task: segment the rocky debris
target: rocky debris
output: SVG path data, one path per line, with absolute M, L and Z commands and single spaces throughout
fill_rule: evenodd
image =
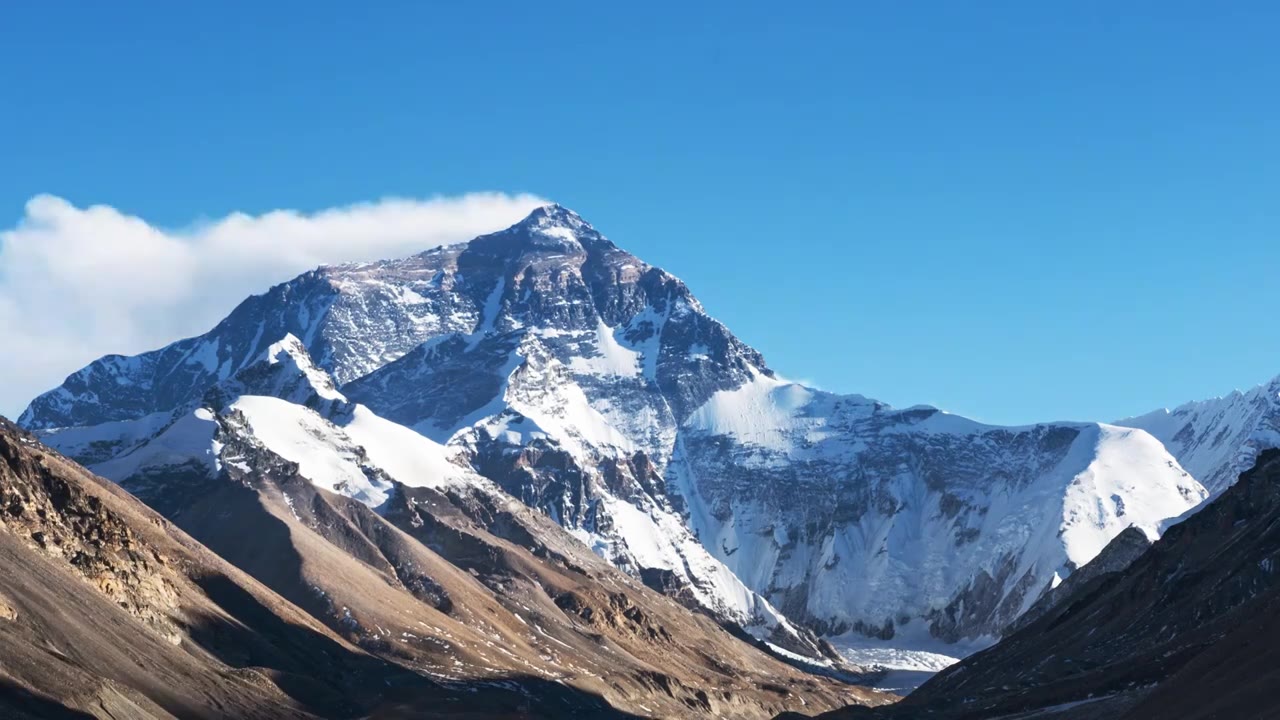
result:
M 0 418 L 0 564 L 0 663 L 6 670 L 0 685 L 0 715 L 7 717 L 58 717 L 84 711 L 95 717 L 166 718 L 178 715 L 187 717 L 306 718 L 347 714 L 354 705 L 307 685 L 305 666 L 316 680 L 330 681 L 346 672 L 351 678 L 332 685 L 358 695 L 348 684 L 394 673 L 376 661 L 367 665 L 281 599 L 238 573 L 132 498 L 35 442 L 33 438 Z
M 619 710 L 640 713 L 644 707 L 663 716 L 766 717 L 801 703 L 799 695 L 780 696 L 749 685 L 754 679 L 783 678 L 806 687 L 803 703 L 814 706 L 886 701 L 880 695 L 796 671 L 722 629 L 712 618 L 678 605 L 614 569 L 546 517 L 487 484 L 409 487 L 395 481 L 377 513 L 361 502 L 321 489 L 303 475 L 300 465 L 278 456 L 252 431 L 253 418 L 237 413 L 233 403 L 217 416 L 220 467 L 182 507 L 170 509 L 173 522 L 361 648 L 449 682 L 527 674 L 597 694 Z M 698 691 L 722 688 L 734 699 L 699 698 Z M 373 462 L 367 453 L 341 451 L 358 462 Z M 668 681 L 654 686 L 652 668 L 661 668 Z M 708 652 L 722 664 L 712 666 Z

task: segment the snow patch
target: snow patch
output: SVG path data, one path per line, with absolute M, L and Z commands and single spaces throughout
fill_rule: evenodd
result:
M 211 474 L 217 470 L 217 455 L 213 448 L 213 439 L 217 430 L 217 424 L 212 413 L 202 408 L 180 416 L 157 436 L 129 453 L 95 465 L 91 469 L 102 476 L 118 480 L 124 480 L 147 468 L 181 465 L 194 460 L 208 468 Z
M 319 487 L 351 497 L 371 506 L 377 506 L 386 501 L 391 486 L 385 482 L 375 482 L 366 474 L 357 455 L 358 448 L 333 425 L 308 408 L 273 397 L 242 396 L 231 407 L 243 413 L 255 437 L 269 449 L 287 460 L 298 464 L 300 474 Z
M 909 694 L 935 674 L 959 662 L 966 657 L 994 644 L 995 638 L 984 638 L 956 643 L 946 643 L 931 636 L 924 622 L 916 620 L 898 628 L 893 639 L 883 640 L 868 638 L 852 633 L 830 638 L 832 644 L 843 658 L 855 665 L 882 672 L 883 676 L 873 683 L 874 688 L 901 695 Z
M 1132 525 L 1142 529 L 1152 539 L 1159 537 L 1162 521 L 1181 514 L 1204 499 L 1208 494 L 1173 462 L 1161 443 L 1144 431 L 1108 425 L 1097 426 L 1092 462 L 1067 486 L 1063 501 L 1062 536 L 1068 559 L 1078 567 L 1093 559 L 1120 532 Z M 1160 483 L 1151 482 L 1151 478 L 1170 473 L 1186 476 L 1187 493 L 1169 492 L 1170 488 Z
M 814 397 L 814 392 L 803 386 L 767 377 L 752 368 L 752 379 L 736 389 L 717 392 L 686 421 L 685 426 L 715 434 L 730 435 L 742 443 L 785 452 L 792 443 L 789 432 L 794 424 L 794 418 Z
M 641 373 L 639 352 L 625 347 L 617 341 L 614 329 L 607 326 L 602 320 L 598 320 L 593 340 L 596 354 L 590 357 L 577 355 L 570 359 L 569 368 L 578 373 L 601 376 L 636 377 Z
M 408 486 L 440 488 L 473 481 L 473 473 L 452 461 L 453 451 L 401 425 L 380 417 L 362 405 L 354 405 L 349 420 L 340 425 L 350 438 L 366 450 L 369 460 L 398 481 Z

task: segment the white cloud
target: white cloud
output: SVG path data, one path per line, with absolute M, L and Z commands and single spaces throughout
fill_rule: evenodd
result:
M 78 208 L 60 198 L 44 194 L 28 201 L 24 217 L 12 229 L 0 231 L 0 413 L 14 418 L 34 396 L 61 383 L 65 376 L 106 353 L 135 354 L 208 330 L 244 298 L 318 265 L 404 256 L 438 245 L 463 241 L 511 225 L 546 200 L 531 195 L 476 194 L 420 200 L 390 199 L 307 214 L 284 210 L 253 216 L 240 213 L 178 230 L 163 229 L 107 206 Z

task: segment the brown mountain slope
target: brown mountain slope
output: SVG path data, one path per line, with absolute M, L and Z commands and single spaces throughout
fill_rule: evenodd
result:
M 716 623 L 616 571 L 540 514 L 498 496 L 400 488 L 381 516 L 353 500 L 315 488 L 295 466 L 231 433 L 224 438 L 247 460 L 210 479 L 174 478 L 164 509 L 207 547 L 127 493 L 45 447 L 6 421 L 0 421 L 0 660 L 0 717 L 229 718 L 399 717 L 497 718 L 606 717 L 767 717 L 786 710 L 884 702 L 886 697 L 786 666 Z
M 39 445 L 33 438 L 0 417 L 0 603 L 0 718 L 141 718 L 487 717 L 628 717 L 595 696 L 538 678 L 513 673 L 502 685 L 439 681 L 362 650 L 211 552 L 119 488 Z
M 354 645 L 448 686 L 509 687 L 513 677 L 535 678 L 549 686 L 570 687 L 636 715 L 654 717 L 770 717 L 787 709 L 828 709 L 851 703 L 883 703 L 886 696 L 797 670 L 765 654 L 745 634 L 727 631 L 711 618 L 678 603 L 610 566 L 545 516 L 500 493 L 470 487 L 444 491 L 399 486 L 379 515 L 360 502 L 317 488 L 291 464 L 263 447 L 230 416 L 219 417 L 223 465 L 219 474 L 152 483 L 148 499 L 194 537 L 307 612 Z
M 121 491 L 42 449 L 6 423 L 0 430 L 0 551 L 5 571 L 0 577 L 0 652 L 4 691 L 0 706 L 24 708 L 34 716 L 44 716 L 51 703 L 121 717 L 305 716 L 309 705 L 343 703 L 330 692 L 309 692 L 288 680 L 303 663 L 335 675 L 360 670 L 360 653 L 253 581 L 221 561 Z M 224 605 L 207 595 L 201 584 L 236 587 L 239 596 Z M 218 659 L 234 646 L 249 662 L 237 666 Z
M 899 704 L 873 711 L 853 707 L 821 716 L 832 718 L 1125 718 L 1280 718 L 1280 695 L 1273 690 L 1280 659 L 1280 451 L 1270 449 L 1237 483 L 1200 511 L 1175 526 L 1125 570 L 1098 575 L 1033 622 L 992 647 L 944 671 Z

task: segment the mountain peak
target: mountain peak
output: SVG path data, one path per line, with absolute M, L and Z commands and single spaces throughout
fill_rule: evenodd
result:
M 561 205 L 553 203 L 536 208 L 522 220 L 503 231 L 471 241 L 473 246 L 479 241 L 481 245 L 498 244 L 511 248 L 576 252 L 580 252 L 584 244 L 607 242 L 601 234 L 577 213 Z
M 345 397 L 338 391 L 331 376 L 317 366 L 303 343 L 293 333 L 288 333 L 280 340 L 270 345 L 256 360 L 237 372 L 233 377 L 219 385 L 215 390 L 219 395 L 231 397 L 248 394 L 276 397 L 304 405 L 314 401 L 345 401 Z
M 311 362 L 309 354 L 302 342 L 292 333 L 286 333 L 280 340 L 272 344 L 261 354 L 255 359 L 255 364 L 263 362 L 270 364 L 277 364 L 286 356 L 299 360 L 304 360 L 309 366 Z
M 578 213 L 557 203 L 550 203 L 538 207 L 531 211 L 517 226 L 530 227 L 547 227 L 551 226 L 572 228 L 591 227 Z

